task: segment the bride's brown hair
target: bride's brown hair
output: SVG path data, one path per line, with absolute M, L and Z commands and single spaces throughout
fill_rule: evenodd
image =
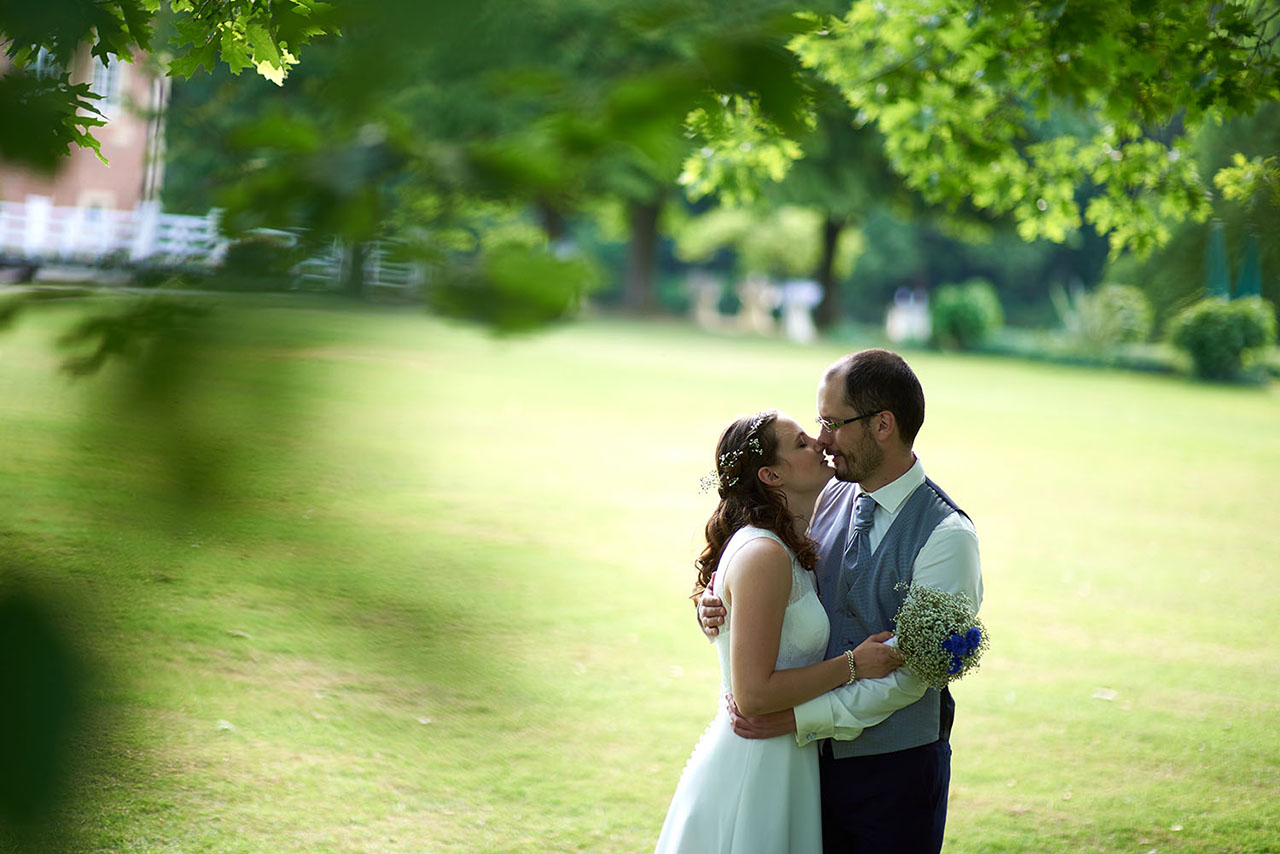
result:
M 736 531 L 745 526 L 759 527 L 775 533 L 792 551 L 805 569 L 813 570 L 817 562 L 816 542 L 793 531 L 793 517 L 782 490 L 767 488 L 757 475 L 759 467 L 774 465 L 779 461 L 776 430 L 777 410 L 768 410 L 755 415 L 739 418 L 727 427 L 718 441 L 716 452 L 716 481 L 721 500 L 706 524 L 706 546 L 695 562 L 697 576 L 692 596 L 696 599 L 710 583 L 728 541 Z

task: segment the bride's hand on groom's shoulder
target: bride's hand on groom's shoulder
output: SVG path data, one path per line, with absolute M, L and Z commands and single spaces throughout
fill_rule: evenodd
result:
M 723 605 L 723 601 L 708 589 L 702 593 L 697 605 L 697 614 L 701 629 L 709 639 L 714 639 L 718 634 L 719 628 L 724 622 L 726 611 Z
M 796 733 L 796 725 L 794 709 L 789 709 L 757 716 L 745 716 L 738 709 L 731 693 L 724 696 L 733 732 L 741 737 L 751 739 L 773 738 L 783 735 Z
M 899 667 L 903 662 L 900 652 L 895 648 L 884 643 L 893 637 L 893 633 L 887 631 L 870 636 L 853 650 L 855 668 L 858 679 L 873 679 L 887 676 Z

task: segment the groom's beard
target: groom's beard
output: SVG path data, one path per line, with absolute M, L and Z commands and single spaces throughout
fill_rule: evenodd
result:
M 831 455 L 836 478 L 844 482 L 860 483 L 883 464 L 884 456 L 883 450 L 873 440 L 869 439 L 859 443 L 859 447 L 852 454 L 840 451 L 833 451 Z

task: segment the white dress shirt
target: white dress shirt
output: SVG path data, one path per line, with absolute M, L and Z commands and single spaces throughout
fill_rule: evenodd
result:
M 894 712 L 920 700 L 928 686 L 903 666 L 886 677 L 875 679 L 860 679 L 850 685 L 842 686 L 795 707 L 796 737 L 800 746 L 825 737 L 852 741 L 866 728 L 881 723 Z M 914 564 L 912 583 L 948 592 L 966 594 L 977 606 L 981 605 L 983 592 L 976 529 L 964 514 L 955 513 L 943 520 L 934 530 L 919 553 Z M 869 494 L 876 502 L 869 544 L 874 553 L 908 498 L 926 479 L 919 458 L 900 478 Z M 826 498 L 825 490 L 818 500 L 820 505 Z

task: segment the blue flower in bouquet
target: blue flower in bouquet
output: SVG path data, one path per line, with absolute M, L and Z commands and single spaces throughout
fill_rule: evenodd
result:
M 957 674 L 961 669 L 964 657 L 970 650 L 967 634 L 963 636 L 959 634 L 953 634 L 940 643 L 942 649 L 950 655 L 950 662 L 946 672 L 950 675 Z
M 932 687 L 941 688 L 975 668 L 987 645 L 986 633 L 976 615 L 976 608 L 965 594 L 953 594 L 926 587 L 901 585 L 899 589 L 907 588 L 907 593 L 895 617 L 897 642 L 906 666 Z
M 954 633 L 940 642 L 941 648 L 950 655 L 950 661 L 947 671 L 949 675 L 958 674 L 962 668 L 964 659 L 980 649 L 982 638 L 981 629 L 977 626 L 972 626 L 964 634 Z

